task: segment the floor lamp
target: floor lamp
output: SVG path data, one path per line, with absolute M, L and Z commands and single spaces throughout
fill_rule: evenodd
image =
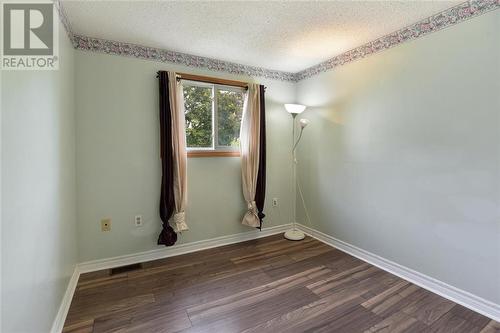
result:
M 301 139 L 304 128 L 309 124 L 309 120 L 305 119 L 299 119 L 300 133 L 297 139 L 295 134 L 296 128 L 296 116 L 301 113 L 306 109 L 306 106 L 297 104 L 285 104 L 285 109 L 289 112 L 292 117 L 292 149 L 291 153 L 292 161 L 292 176 L 293 188 L 292 186 L 293 214 L 292 229 L 285 232 L 284 237 L 289 240 L 299 241 L 305 238 L 304 233 L 296 227 L 296 190 L 297 182 L 296 167 L 297 163 L 296 154 L 296 150 L 297 146 Z

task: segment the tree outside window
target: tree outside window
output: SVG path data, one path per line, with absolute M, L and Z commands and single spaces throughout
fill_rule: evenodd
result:
M 189 150 L 214 150 L 227 151 L 236 150 L 239 146 L 239 138 L 244 99 L 245 91 L 239 88 L 194 82 L 188 81 L 183 84 L 184 90 L 185 115 L 186 123 L 186 134 L 187 146 Z

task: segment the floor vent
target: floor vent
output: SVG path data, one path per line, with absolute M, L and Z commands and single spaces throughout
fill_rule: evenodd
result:
M 142 264 L 138 263 L 139 264 L 135 264 L 129 265 L 113 268 L 110 271 L 110 275 L 114 275 L 128 272 L 136 270 L 142 269 Z

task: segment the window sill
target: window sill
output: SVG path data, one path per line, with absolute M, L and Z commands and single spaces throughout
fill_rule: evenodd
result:
M 239 157 L 241 152 L 237 151 L 215 151 L 209 150 L 211 151 L 205 151 L 201 150 L 199 151 L 187 151 L 187 157 L 189 158 L 202 157 Z

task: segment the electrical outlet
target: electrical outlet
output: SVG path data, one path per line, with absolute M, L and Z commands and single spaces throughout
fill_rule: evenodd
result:
M 106 218 L 101 220 L 101 231 L 106 232 L 111 230 L 111 220 L 110 218 Z
M 142 215 L 136 215 L 135 218 L 135 225 L 136 227 L 140 227 L 143 226 L 143 220 Z
M 272 201 L 272 205 L 273 207 L 277 207 L 278 205 L 278 198 L 273 198 Z

